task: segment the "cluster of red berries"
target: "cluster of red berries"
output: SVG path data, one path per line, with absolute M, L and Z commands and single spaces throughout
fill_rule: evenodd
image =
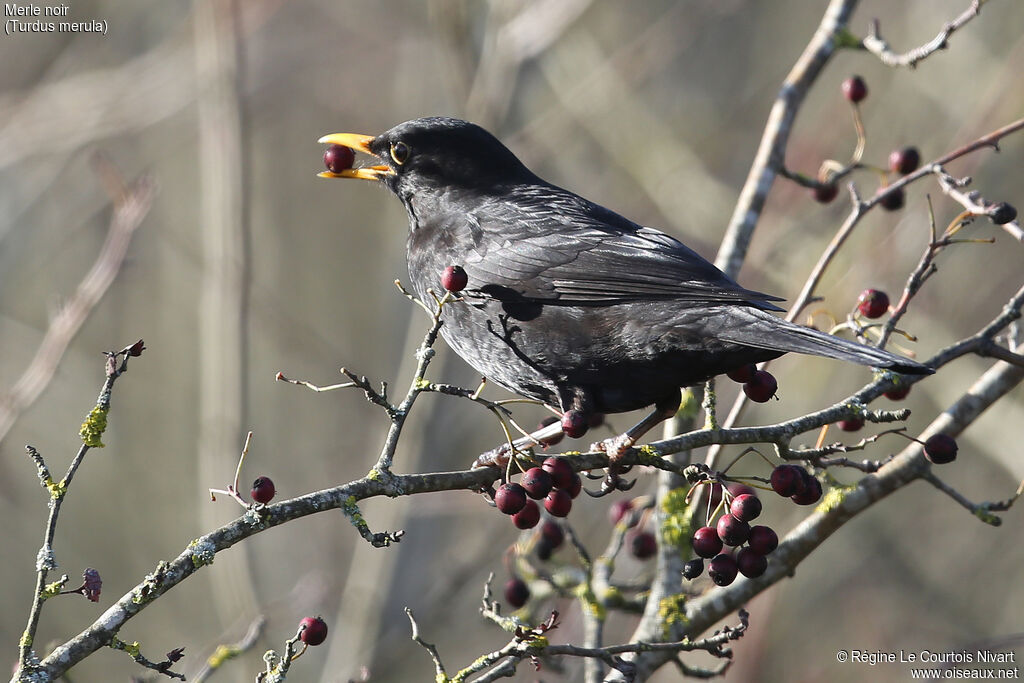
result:
M 734 581 L 738 573 L 750 578 L 762 576 L 767 568 L 767 557 L 778 545 L 778 536 L 771 527 L 760 525 L 752 526 L 748 523 L 761 515 L 762 503 L 750 487 L 735 487 L 733 491 L 751 491 L 733 495 L 727 512 L 720 517 L 715 526 L 705 526 L 697 529 L 692 538 L 692 547 L 698 557 L 686 563 L 683 570 L 684 578 L 691 580 L 701 575 L 704 569 L 704 559 L 710 559 L 708 573 L 713 582 L 720 586 L 727 586 Z M 715 491 L 712 491 L 712 504 L 715 504 Z M 727 545 L 734 550 L 725 550 Z
M 813 505 L 821 499 L 823 492 L 820 482 L 802 467 L 790 464 L 784 464 L 776 467 L 772 472 L 770 478 L 770 484 L 773 490 L 781 496 L 790 498 L 799 505 Z
M 754 364 L 748 364 L 728 372 L 727 376 L 734 381 L 743 385 L 743 391 L 750 400 L 760 403 L 766 402 L 776 395 L 778 387 L 777 379 L 770 373 L 763 370 L 758 370 Z
M 540 507 L 535 501 L 543 500 L 546 511 L 554 517 L 566 517 L 571 509 L 573 499 L 577 497 L 582 489 L 582 481 L 566 459 L 557 457 L 549 457 L 538 467 L 531 468 L 524 473 L 520 483 L 507 482 L 499 487 L 493 497 L 497 508 L 503 513 L 511 516 L 516 527 L 522 529 L 532 528 L 540 522 Z

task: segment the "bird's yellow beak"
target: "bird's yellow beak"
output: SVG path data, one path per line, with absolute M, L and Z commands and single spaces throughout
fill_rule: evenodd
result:
M 317 142 L 324 144 L 340 145 L 376 157 L 370 149 L 369 145 L 374 138 L 373 136 L 351 133 L 337 133 L 322 136 Z M 383 176 L 393 175 L 394 171 L 385 164 L 342 170 L 340 174 L 328 171 L 320 172 L 317 176 L 327 178 L 356 178 L 375 181 L 379 181 Z

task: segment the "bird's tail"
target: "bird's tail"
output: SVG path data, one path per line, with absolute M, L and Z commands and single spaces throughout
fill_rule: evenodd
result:
M 736 317 L 737 324 L 719 332 L 720 339 L 746 346 L 782 352 L 793 352 L 827 357 L 874 367 L 884 368 L 907 374 L 933 374 L 934 370 L 912 360 L 869 346 L 786 321 L 765 311 L 749 308 L 744 310 L 745 315 Z

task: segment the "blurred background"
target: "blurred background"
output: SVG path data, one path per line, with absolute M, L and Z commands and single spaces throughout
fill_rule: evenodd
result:
M 377 133 L 412 117 L 440 114 L 472 119 L 496 133 L 540 175 L 647 225 L 662 228 L 713 259 L 779 85 L 819 23 L 825 2 L 498 0 L 72 2 L 68 21 L 107 21 L 107 33 L 25 33 L 0 37 L 0 386 L 5 393 L 0 450 L 0 513 L 5 521 L 0 569 L 0 640 L 13 664 L 29 606 L 47 504 L 23 445 L 35 445 L 58 477 L 80 444 L 77 431 L 103 380 L 102 354 L 144 338 L 148 349 L 116 386 L 105 449 L 90 451 L 65 503 L 54 548 L 73 588 L 84 567 L 97 567 L 105 581 L 99 605 L 72 595 L 46 604 L 36 649 L 77 634 L 157 564 L 178 554 L 190 540 L 240 514 L 230 499 L 211 503 L 206 489 L 229 484 L 247 429 L 255 433 L 242 484 L 267 474 L 285 498 L 361 477 L 376 459 L 387 421 L 356 392 L 314 393 L 274 381 L 276 371 L 322 384 L 337 382 L 341 365 L 405 388 L 426 320 L 390 283 L 405 276 L 403 208 L 387 191 L 364 183 L 321 180 L 321 135 L 332 132 Z M 432 663 L 411 639 L 403 607 L 409 606 L 452 672 L 507 641 L 476 613 L 485 577 L 508 578 L 501 561 L 515 530 L 475 494 L 460 492 L 367 502 L 362 509 L 373 530 L 407 530 L 400 546 L 370 549 L 338 511 L 276 528 L 232 549 L 131 621 L 119 635 L 156 661 L 175 646 L 187 648 L 179 669 L 193 675 L 217 644 L 237 641 L 257 614 L 269 620 L 254 649 L 218 674 L 220 681 L 252 681 L 266 649 L 280 649 L 304 615 L 322 614 L 331 627 L 329 640 L 293 666 L 290 681 L 347 681 L 366 665 L 373 681 L 429 680 Z M 1008 512 L 1001 530 L 985 526 L 932 488 L 919 482 L 852 521 L 784 581 L 750 603 L 751 631 L 736 645 L 732 681 L 906 680 L 906 665 L 838 665 L 836 649 L 957 651 L 1023 632 L 1022 508 Z M 824 158 L 848 159 L 856 139 L 839 81 L 856 72 L 868 81 L 866 161 L 883 167 L 890 149 L 912 143 L 930 160 L 1021 116 L 1024 106 L 1024 4 L 998 0 L 915 70 L 890 70 L 866 53 L 843 51 L 831 61 L 797 119 L 787 156 L 788 167 L 813 175 Z M 997 243 L 950 248 L 902 324 L 920 340 L 905 346 L 923 358 L 986 324 L 1020 285 L 1022 246 L 982 220 L 968 231 Z M 961 211 L 930 181 L 912 184 L 903 211 L 870 213 L 823 281 L 821 310 L 842 319 L 866 286 L 898 293 L 927 241 L 927 193 L 941 228 Z M 774 187 L 740 278 L 742 285 L 792 298 L 849 208 L 845 198 L 820 206 L 799 186 L 780 180 Z M 502 437 L 487 413 L 464 401 L 423 395 L 396 458 L 399 471 L 461 469 Z M 1024 475 L 1021 449 L 1024 397 L 1019 389 L 981 418 L 960 441 L 960 458 L 940 473 L 975 500 L 1007 498 Z M 105 294 L 66 345 L 47 346 L 46 363 L 31 364 L 47 331 L 100 254 L 119 192 L 118 173 L 128 182 L 147 173 L 159 188 Z M 747 424 L 789 418 L 838 400 L 870 379 L 865 370 L 817 359 L 788 358 L 776 363 L 781 399 L 747 412 Z M 862 36 L 874 16 L 897 51 L 922 44 L 967 6 L 967 0 L 863 1 L 850 28 Z M 950 165 L 988 198 L 1023 205 L 1024 135 Z M 991 361 L 965 357 L 915 388 L 907 400 L 914 434 L 961 394 Z M 149 673 L 108 649 L 71 671 L 72 681 L 124 681 Z M 579 498 L 569 519 L 595 550 L 607 542 L 609 500 Z M 479 378 L 441 344 L 431 376 L 471 387 Z M 566 660 L 537 673 L 523 663 L 516 680 L 580 680 L 581 664 Z M 767 498 L 765 518 L 784 533 L 807 512 Z M 554 642 L 580 642 L 577 607 L 549 602 L 564 614 Z M 640 581 L 652 568 L 623 556 L 615 576 Z M 611 616 L 607 642 L 629 638 L 635 618 Z M 865 454 L 881 459 L 904 445 L 892 436 Z M 854 177 L 863 196 L 874 192 L 878 178 L 867 171 Z M 722 382 L 720 404 L 730 404 L 736 386 Z M 612 416 L 611 425 L 624 430 L 633 416 Z M 532 425 L 542 414 L 524 408 L 521 420 Z M 749 460 L 749 473 L 766 474 L 765 464 Z M 656 680 L 679 677 L 670 665 Z

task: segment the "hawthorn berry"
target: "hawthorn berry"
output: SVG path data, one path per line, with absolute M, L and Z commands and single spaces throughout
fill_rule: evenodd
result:
M 757 369 L 755 365 L 751 363 L 748 363 L 728 372 L 727 377 L 735 382 L 743 384 L 751 381 L 752 380 Z
M 744 547 L 738 551 L 735 558 L 738 570 L 742 574 L 746 577 L 751 578 L 755 578 L 764 574 L 767 568 L 767 558 L 748 547 Z
M 695 553 L 700 557 L 705 558 L 709 558 L 713 557 L 721 552 L 723 544 L 715 528 L 708 526 L 697 529 L 692 538 L 692 545 Z
M 538 500 L 544 498 L 553 486 L 552 476 L 546 471 L 540 467 L 533 467 L 526 471 L 522 477 L 520 483 L 529 497 Z
M 526 583 L 517 577 L 506 582 L 504 589 L 504 595 L 506 600 L 512 607 L 517 608 L 524 606 L 529 599 L 530 595 L 530 590 Z
M 777 382 L 773 375 L 766 371 L 758 370 L 750 381 L 743 385 L 743 390 L 747 397 L 754 402 L 763 403 L 771 399 L 776 393 L 778 386 Z
M 958 446 L 954 438 L 941 432 L 930 437 L 925 441 L 924 450 L 926 457 L 932 462 L 936 464 L 945 464 L 955 460 L 958 450 Z
M 805 481 L 802 468 L 795 465 L 788 464 L 784 464 L 776 467 L 772 472 L 770 476 L 770 483 L 773 490 L 781 496 L 786 497 L 790 497 L 802 492 L 805 488 Z
M 626 499 L 622 499 L 614 502 L 609 508 L 608 513 L 611 524 L 616 525 L 625 517 L 631 513 L 633 505 L 632 500 Z M 635 526 L 638 520 L 634 518 L 629 525 L 630 527 Z
M 792 501 L 800 505 L 812 505 L 818 502 L 821 498 L 823 494 L 822 488 L 820 482 L 808 474 L 807 485 L 802 493 L 791 496 Z
M 905 201 L 905 190 L 901 187 L 894 190 L 889 191 L 879 199 L 879 205 L 883 208 L 889 211 L 895 211 L 903 208 Z M 886 188 L 880 188 L 879 193 L 886 191 Z
M 735 580 L 738 570 L 736 559 L 731 555 L 727 553 L 722 553 L 717 555 L 710 561 L 708 572 L 710 577 L 715 584 L 721 586 L 726 586 L 730 584 Z
M 556 435 L 540 440 L 540 445 L 547 447 L 556 445 L 562 441 L 565 436 L 563 432 L 558 432 Z M 537 428 L 539 430 L 544 428 L 559 421 L 559 418 L 552 416 L 548 416 L 540 421 Z
M 635 532 L 630 539 L 630 548 L 632 555 L 638 559 L 645 560 L 655 555 L 657 548 L 657 543 L 654 534 L 647 532 Z
M 508 515 L 513 515 L 519 512 L 525 507 L 527 500 L 527 492 L 521 485 L 514 483 L 505 483 L 500 486 L 494 496 L 494 501 L 499 511 Z
M 1017 211 L 1015 207 L 1005 202 L 1000 202 L 991 208 L 989 214 L 990 220 L 997 225 L 1002 225 L 1012 221 L 1017 217 Z
M 456 293 L 463 290 L 468 285 L 468 275 L 464 269 L 458 265 L 449 265 L 443 271 L 441 277 L 441 284 L 448 292 Z
M 845 98 L 854 103 L 858 103 L 867 97 L 868 91 L 865 81 L 858 75 L 854 75 L 844 80 L 841 85 L 842 92 Z
M 762 503 L 755 495 L 744 493 L 735 497 L 730 506 L 730 514 L 738 520 L 744 522 L 748 522 L 756 518 L 761 514 L 762 508 Z
M 315 646 L 322 644 L 327 638 L 328 628 L 321 616 L 315 617 L 307 617 L 301 620 L 299 625 L 301 630 L 300 638 L 306 645 Z
M 731 514 L 725 514 L 720 517 L 716 526 L 717 533 L 724 545 L 733 546 L 741 545 L 747 538 L 749 534 L 749 524 L 745 521 L 739 520 Z
M 562 429 L 565 435 L 571 438 L 577 438 L 581 437 L 588 431 L 589 425 L 589 419 L 582 411 L 571 409 L 564 413 L 561 419 L 561 423 Z
M 761 525 L 751 527 L 748 537 L 748 544 L 751 549 L 761 555 L 766 555 L 770 553 L 778 547 L 778 537 L 776 533 L 771 527 Z
M 323 156 L 324 164 L 329 171 L 336 174 L 340 173 L 344 170 L 352 168 L 355 160 L 355 152 L 350 148 L 340 145 L 330 145 L 325 151 Z
M 582 480 L 579 474 L 574 472 L 570 485 L 564 489 L 569 495 L 571 499 L 575 499 L 579 495 L 582 490 Z
M 757 497 L 757 491 L 753 487 L 737 482 L 731 482 L 726 484 L 726 488 L 733 497 L 737 497 L 745 494 Z
M 857 309 L 861 314 L 870 319 L 876 319 L 882 316 L 888 311 L 890 303 L 888 295 L 883 291 L 872 289 L 865 289 L 859 296 L 857 305 Z
M 588 428 L 593 429 L 599 427 L 603 425 L 605 421 L 605 414 L 596 412 L 590 414 L 588 421 Z
M 920 154 L 916 147 L 910 146 L 893 150 L 888 157 L 888 162 L 890 170 L 901 175 L 905 175 L 910 173 L 917 169 L 920 163 Z
M 534 500 L 526 500 L 525 506 L 518 512 L 512 515 L 513 524 L 518 528 L 524 530 L 535 527 L 539 523 L 541 515 L 539 506 Z
M 575 473 L 569 463 L 566 459 L 551 456 L 545 459 L 542 464 L 542 469 L 546 471 L 551 475 L 554 488 L 563 489 L 571 487 L 573 482 L 572 479 Z
M 704 563 L 702 558 L 696 558 L 687 562 L 684 566 L 682 572 L 683 577 L 688 580 L 693 580 L 702 574 L 704 569 Z
M 814 186 L 812 193 L 814 199 L 820 203 L 825 204 L 829 203 L 837 197 L 838 193 L 838 187 L 836 183 L 832 182 L 825 183 L 821 182 Z
M 863 417 L 858 416 L 856 417 L 846 418 L 837 423 L 842 431 L 851 432 L 859 431 L 864 426 L 865 422 Z
M 276 491 L 273 481 L 268 477 L 260 476 L 253 482 L 250 493 L 251 497 L 255 502 L 263 504 L 269 503 L 275 497 Z
M 537 543 L 535 549 L 536 554 L 538 559 L 542 561 L 546 561 L 550 559 L 554 551 L 554 549 L 550 542 L 542 536 Z
M 559 547 L 564 543 L 565 535 L 563 528 L 558 523 L 551 520 L 546 520 L 542 525 L 540 531 L 543 540 L 547 541 L 553 549 Z
M 905 399 L 910 392 L 912 385 L 904 383 L 895 386 L 884 392 L 883 395 L 890 400 L 897 401 Z
M 552 489 L 545 498 L 544 502 L 544 506 L 548 513 L 556 517 L 566 517 L 570 512 L 572 505 L 572 499 L 569 493 L 563 489 Z

